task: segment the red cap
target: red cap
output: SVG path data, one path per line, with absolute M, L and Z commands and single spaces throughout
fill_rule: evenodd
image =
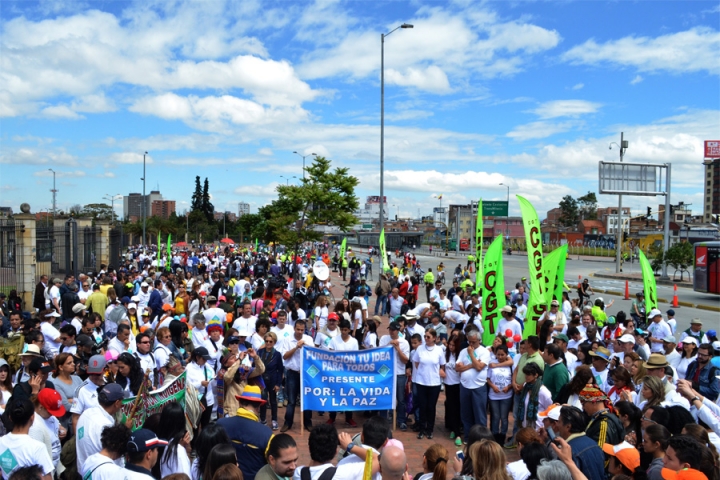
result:
M 62 403 L 61 395 L 55 390 L 50 388 L 44 388 L 39 391 L 37 398 L 40 404 L 52 415 L 56 417 L 61 417 L 66 414 L 66 410 Z

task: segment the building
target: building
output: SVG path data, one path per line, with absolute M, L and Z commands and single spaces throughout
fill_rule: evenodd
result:
M 597 208 L 597 219 L 604 225 L 605 233 L 609 235 L 616 235 L 618 230 L 617 221 L 618 223 L 617 207 Z M 629 220 L 631 216 L 631 211 L 629 207 L 622 207 L 621 224 L 625 232 L 629 232 Z
M 606 233 L 604 223 L 598 220 L 581 220 L 578 225 L 580 231 L 587 235 L 603 235 Z
M 360 223 L 372 223 L 379 222 L 381 204 L 379 196 L 367 196 L 365 206 L 355 212 L 355 216 L 359 219 Z M 383 207 L 384 219 L 389 219 L 389 211 L 387 203 L 387 197 L 383 197 Z
M 13 212 L 12 207 L 0 207 L 0 218 L 5 218 L 11 216 L 12 216 Z
M 703 162 L 705 169 L 703 185 L 704 198 L 703 203 L 703 222 L 708 223 L 717 222 L 720 215 L 720 159 L 717 158 L 713 159 L 707 159 Z
M 688 205 L 685 205 L 683 201 L 676 205 L 671 205 L 670 209 L 671 213 L 670 221 L 681 225 L 685 223 L 692 223 L 692 212 Z M 665 205 L 661 203 L 658 207 L 658 221 L 659 225 L 664 225 L 664 219 Z
M 154 200 L 151 205 L 150 216 L 156 216 L 165 219 L 169 219 L 173 212 L 175 213 L 176 202 L 173 200 Z
M 560 219 L 562 215 L 562 211 L 560 207 L 556 207 L 548 211 L 547 210 L 546 219 L 541 223 L 551 225 L 560 225 Z
M 222 212 L 216 211 L 213 214 L 215 220 L 218 221 L 222 221 L 224 217 L 228 217 L 226 219 L 227 222 L 233 222 L 237 221 L 238 217 L 233 213 L 229 211 Z
M 128 195 L 123 197 L 123 217 L 134 222 L 143 218 L 143 195 L 139 193 L 131 193 Z M 152 216 L 152 203 L 156 201 L 162 201 L 163 197 L 159 191 L 152 191 L 144 197 L 145 205 L 145 213 L 147 217 Z M 173 202 L 172 212 L 175 210 L 174 201 Z
M 244 215 L 250 214 L 250 204 L 246 202 L 239 202 L 238 205 L 238 217 L 242 217 Z

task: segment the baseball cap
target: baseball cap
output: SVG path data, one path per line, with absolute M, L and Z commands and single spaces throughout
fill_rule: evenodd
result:
M 671 335 L 668 335 L 661 340 L 666 343 L 671 343 L 676 344 L 677 342 L 675 338 Z
M 633 335 L 629 334 L 623 334 L 623 335 L 619 337 L 618 341 L 622 343 L 630 343 L 635 344 L 635 339 Z
M 102 374 L 107 362 L 104 355 L 93 355 L 89 360 L 87 370 L 87 374 Z
M 39 358 L 33 358 L 28 367 L 28 371 L 31 373 L 39 373 L 37 372 L 47 373 L 51 372 L 53 368 L 49 363 L 49 362 L 43 359 L 38 357 Z
M 557 300 L 552 300 L 550 304 L 551 308 L 553 306 L 559 306 L 559 304 Z
M 55 317 L 57 318 L 62 316 L 58 313 L 59 312 L 53 311 L 50 313 L 45 315 L 46 318 L 51 317 Z
M 397 322 L 392 322 L 388 325 L 388 329 L 391 330 L 399 331 L 400 329 L 400 324 Z
M 611 315 L 611 316 L 608 317 L 607 322 L 609 324 L 616 324 L 617 322 L 616 317 Z
M 200 347 L 193 350 L 192 355 L 194 358 L 201 357 L 205 359 L 205 360 L 209 360 L 212 358 L 209 353 L 206 347 Z
M 167 445 L 169 443 L 158 438 L 155 433 L 148 429 L 141 428 L 133 432 L 127 444 L 128 452 L 135 453 L 148 451 L 152 449 Z
M 137 304 L 134 302 L 130 302 L 127 306 L 128 310 L 131 309 L 137 309 Z
M 542 419 L 547 418 L 553 420 L 558 421 L 560 417 L 560 412 L 563 405 L 557 404 L 552 404 L 544 411 L 537 414 L 537 417 Z
M 91 346 L 95 344 L 94 340 L 89 337 L 90 336 L 83 334 L 81 334 L 76 337 L 76 344 L 79 346 Z
M 512 307 L 508 305 L 506 305 L 500 310 L 503 312 L 507 313 L 511 313 L 512 311 Z
M 658 309 L 652 309 L 647 317 L 651 319 L 656 317 L 657 316 L 662 316 L 662 312 Z
M 87 307 L 81 303 L 76 303 L 72 308 L 72 312 L 75 313 L 79 313 L 85 310 L 86 310 Z
M 698 341 L 695 337 L 688 335 L 683 339 L 681 343 L 686 344 L 693 344 L 697 346 L 698 345 Z
M 640 466 L 640 455 L 639 450 L 625 441 L 617 445 L 613 445 L 606 443 L 603 445 L 602 450 L 608 455 L 616 457 L 620 463 L 631 471 L 633 471 Z
M 209 295 L 206 300 L 208 303 L 212 303 L 217 302 L 217 297 L 213 296 L 214 295 Z
M 670 316 L 674 316 L 675 315 L 675 311 L 672 309 L 670 309 L 666 311 L 666 314 Z
M 661 471 L 662 478 L 665 480 L 707 480 L 707 476 L 703 473 L 698 470 L 689 468 L 684 469 L 677 471 L 667 468 L 663 468 Z
M 125 398 L 124 391 L 120 385 L 116 383 L 110 383 L 102 386 L 98 391 L 98 400 L 103 404 L 111 403 Z
M 148 283 L 144 282 L 142 282 L 140 286 L 141 286 L 141 288 L 149 287 Z
M 560 340 L 566 342 L 564 343 L 569 343 L 569 338 L 564 334 L 559 334 L 554 337 L 554 340 Z
M 62 403 L 61 395 L 55 390 L 50 388 L 44 388 L 39 391 L 37 398 L 40 404 L 52 415 L 56 417 L 61 417 L 66 414 L 66 410 Z

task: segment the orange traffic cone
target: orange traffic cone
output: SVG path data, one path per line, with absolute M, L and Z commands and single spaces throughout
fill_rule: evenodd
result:
M 628 280 L 626 280 L 625 291 L 624 300 L 629 300 L 630 298 L 629 288 L 629 284 Z
M 673 298 L 672 305 L 674 308 L 678 308 L 679 306 L 677 292 L 677 286 L 678 285 L 674 284 L 674 294 Z

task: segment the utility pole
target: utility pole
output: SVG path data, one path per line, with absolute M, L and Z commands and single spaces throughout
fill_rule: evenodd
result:
M 623 225 L 622 218 L 622 195 L 618 195 L 617 229 L 616 234 L 616 273 L 622 272 L 622 267 L 621 258 Z M 628 141 L 624 141 L 624 132 L 621 132 L 621 140 L 618 146 L 620 151 L 620 161 L 622 164 L 625 151 L 628 147 Z M 609 147 L 611 149 L 614 142 L 612 142 Z
M 57 191 L 56 186 L 56 172 L 52 169 L 47 169 L 53 173 L 53 188 L 51 191 L 53 195 L 52 197 L 53 209 L 53 221 L 55 220 L 56 214 L 56 195 Z
M 142 240 L 143 252 L 145 251 L 146 231 L 146 218 L 147 214 L 146 209 L 147 204 L 146 193 L 146 155 L 149 153 L 146 151 L 143 155 L 143 176 L 141 180 L 143 181 L 143 194 L 142 205 L 143 227 L 143 236 Z

